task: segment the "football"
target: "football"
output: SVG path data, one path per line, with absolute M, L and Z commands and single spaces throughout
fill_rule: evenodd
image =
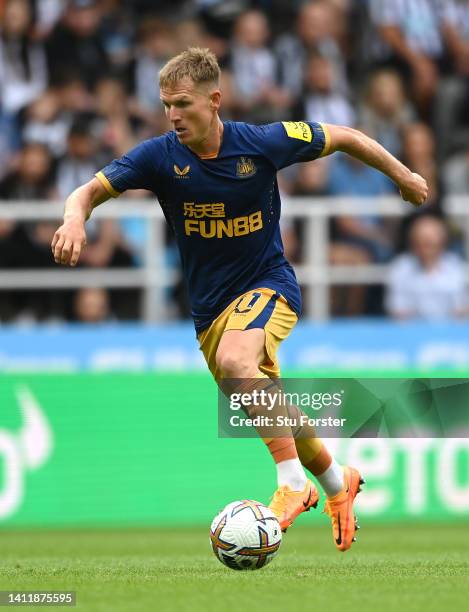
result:
M 210 540 L 213 551 L 218 560 L 229 568 L 237 570 L 254 570 L 259 569 L 271 562 L 278 552 L 282 539 L 281 529 L 278 520 L 271 509 L 259 502 L 252 500 L 231 501 L 212 521 L 210 533 Z

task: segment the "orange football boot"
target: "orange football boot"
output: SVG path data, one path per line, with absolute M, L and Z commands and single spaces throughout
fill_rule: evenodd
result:
M 338 494 L 326 500 L 324 512 L 330 516 L 332 520 L 333 535 L 336 546 L 339 550 L 343 552 L 349 549 L 352 543 L 356 541 L 355 532 L 359 529 L 353 510 L 353 505 L 355 497 L 361 490 L 361 485 L 366 483 L 355 468 L 344 466 L 344 487 Z
M 287 485 L 278 488 L 274 494 L 271 502 L 269 506 L 277 517 L 282 531 L 285 532 L 287 528 L 291 525 L 298 515 L 305 511 L 309 511 L 311 507 L 317 508 L 319 496 L 316 488 L 310 480 L 308 480 L 303 491 L 294 491 Z

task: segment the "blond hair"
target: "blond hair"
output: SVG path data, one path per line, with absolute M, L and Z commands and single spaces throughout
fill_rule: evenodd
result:
M 220 69 L 215 54 L 207 48 L 191 47 L 169 60 L 159 73 L 159 77 L 160 87 L 170 87 L 175 85 L 182 79 L 186 77 L 190 78 L 195 84 L 208 84 L 212 83 L 218 86 L 220 74 Z

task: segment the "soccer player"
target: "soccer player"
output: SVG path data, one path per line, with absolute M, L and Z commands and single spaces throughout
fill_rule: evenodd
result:
M 280 199 L 275 172 L 289 165 L 342 151 L 383 172 L 397 184 L 404 199 L 418 206 L 427 198 L 427 185 L 423 178 L 412 172 L 377 143 L 355 129 L 311 122 L 285 122 L 259 126 L 220 120 L 219 68 L 215 55 L 207 49 L 190 48 L 169 61 L 160 73 L 160 96 L 173 130 L 161 136 L 147 140 L 104 168 L 67 198 L 63 222 L 54 235 L 52 249 L 56 263 L 75 266 L 86 242 L 85 223 L 97 205 L 130 189 L 146 189 L 155 193 L 177 240 L 190 297 L 197 338 L 210 370 L 219 384 L 225 379 L 239 379 L 243 391 L 262 388 L 270 390 L 280 374 L 276 355 L 279 344 L 288 336 L 297 321 L 301 306 L 300 293 L 293 269 L 284 257 L 279 225 Z M 353 505 L 362 478 L 356 469 L 339 465 L 318 437 L 296 438 L 285 431 L 285 435 L 263 439 L 276 464 L 278 488 L 270 505 L 285 530 L 300 513 L 318 504 L 318 491 L 305 474 L 303 467 L 316 477 L 326 495 L 325 509 L 332 519 L 333 537 L 339 550 L 347 550 L 353 541 L 356 527 Z

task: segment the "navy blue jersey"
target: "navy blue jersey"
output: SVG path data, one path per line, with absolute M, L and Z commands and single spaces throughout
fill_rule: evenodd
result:
M 178 141 L 174 132 L 142 142 L 119 160 L 115 160 L 96 175 L 113 197 L 129 189 L 147 189 L 156 194 L 167 220 L 174 231 L 181 256 L 183 270 L 187 285 L 196 329 L 198 333 L 210 324 L 226 306 L 238 296 L 252 289 L 263 287 L 274 289 L 284 296 L 298 316 L 301 309 L 301 295 L 294 272 L 284 255 L 279 225 L 281 205 L 276 176 L 278 170 L 294 163 L 312 160 L 327 152 L 329 144 L 326 127 L 318 123 L 287 122 L 258 126 L 229 121 L 224 123 L 222 143 L 217 157 L 204 160 Z

